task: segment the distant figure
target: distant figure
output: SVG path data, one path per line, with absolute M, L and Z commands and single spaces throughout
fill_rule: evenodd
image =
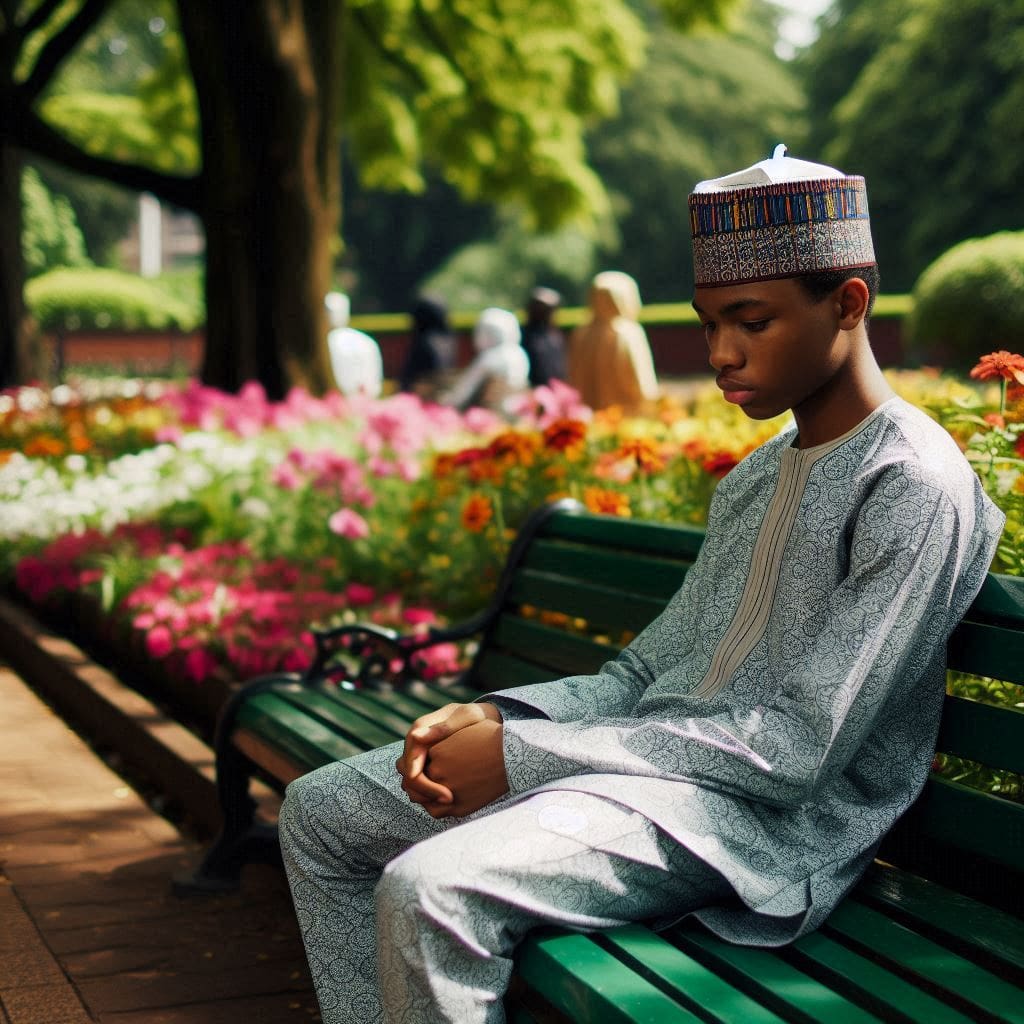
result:
M 589 297 L 591 320 L 576 328 L 570 336 L 568 359 L 568 383 L 580 393 L 582 401 L 597 411 L 617 404 L 627 412 L 639 412 L 645 403 L 658 398 L 658 385 L 648 338 L 638 320 L 641 304 L 638 286 L 633 278 L 620 271 L 607 271 L 598 274 L 593 280 Z
M 500 413 L 505 412 L 506 398 L 526 389 L 529 383 L 529 360 L 520 343 L 521 330 L 517 318 L 509 311 L 493 307 L 483 310 L 475 326 L 473 339 L 477 355 L 441 400 L 462 410 L 475 406 L 487 408 Z
M 564 380 L 566 375 L 563 333 L 553 324 L 553 317 L 561 302 L 561 297 L 557 291 L 544 287 L 537 287 L 531 292 L 526 312 L 526 322 L 522 329 L 521 344 L 529 359 L 529 384 L 534 387 L 546 385 L 553 379 Z
M 335 381 L 339 390 L 346 396 L 361 394 L 374 398 L 380 396 L 383 379 L 383 366 L 379 345 L 372 337 L 349 326 L 350 302 L 345 294 L 334 291 L 324 297 L 331 329 L 326 337 Z
M 405 392 L 413 392 L 426 399 L 435 399 L 454 369 L 457 357 L 457 342 L 449 326 L 447 309 L 442 301 L 434 297 L 422 296 L 416 302 L 412 310 L 413 328 L 405 361 L 399 376 L 399 389 Z

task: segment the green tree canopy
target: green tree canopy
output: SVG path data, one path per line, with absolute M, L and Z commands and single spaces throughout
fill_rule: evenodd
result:
M 896 7 L 881 0 L 843 0 L 829 29 L 810 50 L 804 63 L 811 94 L 818 89 L 818 75 L 824 71 L 831 110 L 812 109 L 824 159 L 850 172 L 863 173 L 867 179 L 876 247 L 886 290 L 909 289 L 925 266 L 957 241 L 1024 226 L 1024 192 L 1020 187 L 1024 163 L 1024 0 L 965 0 L 954 5 L 943 0 L 915 0 Z

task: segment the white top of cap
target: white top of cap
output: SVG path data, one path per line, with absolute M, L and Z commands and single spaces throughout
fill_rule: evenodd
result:
M 843 172 L 832 167 L 786 156 L 787 148 L 783 143 L 775 147 L 772 157 L 761 161 L 745 169 L 717 178 L 699 182 L 694 188 L 694 193 L 722 192 L 748 187 L 812 180 L 841 179 L 848 177 Z

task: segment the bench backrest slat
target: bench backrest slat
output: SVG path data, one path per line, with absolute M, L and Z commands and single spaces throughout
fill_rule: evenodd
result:
M 951 639 L 948 648 L 948 668 L 1019 684 L 1024 683 L 1024 632 L 1006 627 L 966 620 L 958 626 Z
M 1024 774 L 1024 711 L 988 705 L 954 696 L 946 696 L 938 744 L 938 750 L 998 769 Z

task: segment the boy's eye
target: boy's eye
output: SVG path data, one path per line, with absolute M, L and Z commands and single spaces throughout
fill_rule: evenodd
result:
M 715 328 L 715 323 L 710 321 L 702 321 L 702 327 L 706 336 L 711 334 Z
M 770 319 L 764 319 L 760 320 L 743 322 L 743 326 L 745 330 L 751 333 L 757 333 L 766 330 L 771 321 Z

